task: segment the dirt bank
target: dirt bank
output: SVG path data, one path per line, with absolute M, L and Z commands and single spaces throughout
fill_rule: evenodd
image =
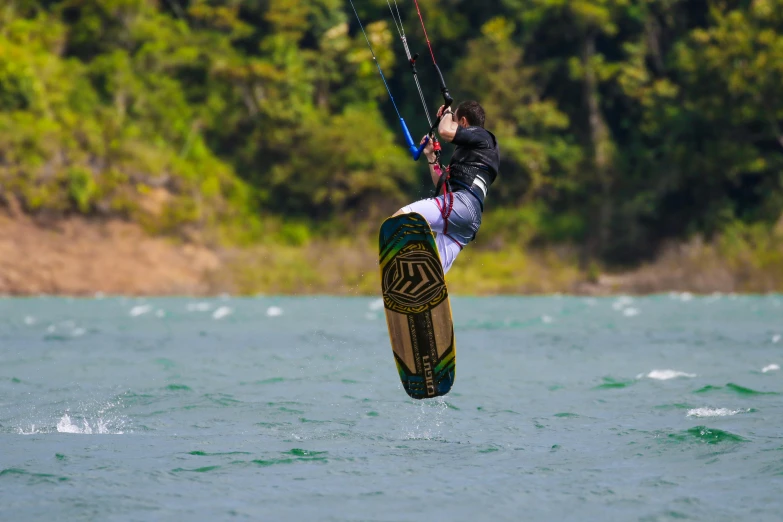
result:
M 212 292 L 206 276 L 220 267 L 220 261 L 215 253 L 203 247 L 177 244 L 165 239 L 148 237 L 138 225 L 116 220 L 99 222 L 76 218 L 63 219 L 44 226 L 25 216 L 10 217 L 0 212 L 0 294 L 23 295 L 49 294 L 80 295 L 93 295 L 97 292 L 108 294 L 143 295 L 156 294 L 204 294 Z
M 219 250 L 148 235 L 139 225 L 118 220 L 90 220 L 77 217 L 53 220 L 45 224 L 22 213 L 5 213 L 0 210 L 0 294 L 21 295 L 43 294 L 89 296 L 96 293 L 134 295 L 213 295 L 222 293 L 241 294 L 309 294 L 376 295 L 380 287 L 374 241 L 364 238 L 312 242 L 305 246 L 259 245 L 243 249 Z M 780 292 L 783 288 L 783 253 L 776 247 L 759 255 L 727 256 L 713 245 L 694 241 L 665 249 L 657 261 L 634 270 L 615 274 L 594 275 L 591 283 L 572 258 L 551 251 L 531 252 L 512 247 L 498 252 L 469 248 L 448 276 L 451 293 L 465 295 L 568 293 L 585 295 L 642 294 L 675 291 L 699 293 L 726 292 Z

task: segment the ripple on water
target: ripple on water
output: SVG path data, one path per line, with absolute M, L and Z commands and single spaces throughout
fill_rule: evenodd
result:
M 693 409 L 693 406 L 686 403 L 672 403 L 670 404 L 666 404 L 655 406 L 655 409 L 665 410 L 688 409 Z
M 634 381 L 625 381 L 617 380 L 611 377 L 603 377 L 603 383 L 593 388 L 595 390 L 614 389 L 618 389 L 625 388 L 634 384 Z
M 222 466 L 216 465 L 214 466 L 208 466 L 192 469 L 180 468 L 176 468 L 171 471 L 174 473 L 190 472 L 197 473 L 204 473 L 213 471 L 221 469 Z
M 0 470 L 0 477 L 16 477 L 26 479 L 31 484 L 36 484 L 47 483 L 52 484 L 60 482 L 64 482 L 70 480 L 66 477 L 43 473 L 36 473 L 17 468 L 10 468 L 6 469 Z
M 748 442 L 748 440 L 738 435 L 726 431 L 713 428 L 709 428 L 705 426 L 698 426 L 676 433 L 668 434 L 669 441 L 684 442 L 698 442 L 710 444 L 733 443 L 739 443 Z
M 272 519 L 342 519 L 348 503 L 365 513 L 384 512 L 387 518 L 513 519 L 521 504 L 531 520 L 590 518 L 649 520 L 742 518 L 740 512 L 775 521 L 783 502 L 774 489 L 783 472 L 780 410 L 783 399 L 780 371 L 761 372 L 766 365 L 783 363 L 771 336 L 783 333 L 778 316 L 751 310 L 751 298 L 707 306 L 704 297 L 685 304 L 659 296 L 633 299 L 640 314 L 629 319 L 611 308 L 614 299 L 563 298 L 562 306 L 547 298 L 454 299 L 455 318 L 464 358 L 462 383 L 446 400 L 418 402 L 406 398 L 385 348 L 388 339 L 381 300 L 280 299 L 283 304 L 254 299 L 198 303 L 195 299 L 108 300 L 101 306 L 63 300 L 0 302 L 0 424 L 4 438 L 0 454 L 0 488 L 9 488 L 10 519 L 110 517 L 167 518 L 196 510 L 203 518 L 218 519 L 264 512 Z M 51 323 L 68 343 L 45 342 L 41 338 Z M 452 481 L 430 481 L 432 465 L 445 469 Z M 283 317 L 265 316 L 271 303 L 286 308 Z M 128 317 L 135 305 L 153 305 L 146 315 Z M 219 321 L 211 317 L 223 305 L 235 311 Z M 206 484 L 219 502 L 205 502 L 202 494 Z M 27 313 L 38 318 L 32 327 L 19 324 Z M 96 400 L 118 404 L 101 414 Z M 170 319 L 155 319 L 155 312 L 165 307 Z M 368 311 L 380 318 L 374 323 L 362 319 Z M 540 324 L 545 313 L 556 320 L 552 325 Z M 16 435 L 19 425 L 34 436 Z M 14 304 L 9 321 L 1 313 Z M 78 326 L 88 331 L 74 340 Z
M 328 452 L 324 451 L 315 451 L 298 448 L 294 448 L 289 451 L 282 452 L 280 457 L 264 459 L 254 459 L 248 463 L 257 466 L 266 467 L 284 464 L 292 464 L 305 462 L 324 463 L 328 462 Z M 243 461 L 237 461 L 233 464 L 249 464 Z
M 271 378 L 265 379 L 249 382 L 240 382 L 239 384 L 243 386 L 246 385 L 259 385 L 276 384 L 286 382 L 287 379 L 283 377 L 275 377 Z
M 779 392 L 764 392 L 755 390 L 732 383 L 728 383 L 725 387 L 708 385 L 694 391 L 694 393 L 711 393 L 724 390 L 742 396 L 751 396 L 774 395 L 779 395 Z
M 191 391 L 191 388 L 186 385 L 182 384 L 170 384 L 165 387 L 166 390 L 171 391 Z
M 187 453 L 190 455 L 197 456 L 206 456 L 210 457 L 217 456 L 242 455 L 249 455 L 252 453 L 248 452 L 237 451 L 235 452 L 216 452 L 212 453 L 201 451 L 192 451 Z

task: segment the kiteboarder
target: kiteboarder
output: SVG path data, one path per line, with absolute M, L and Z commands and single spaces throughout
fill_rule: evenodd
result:
M 431 228 L 436 234 L 436 242 L 445 274 L 449 270 L 460 251 L 475 238 L 481 224 L 484 205 L 488 190 L 497 177 L 499 169 L 499 147 L 495 136 L 485 128 L 485 111 L 477 101 L 466 101 L 459 105 L 455 111 L 444 105 L 439 108 L 437 115 L 440 120 L 437 131 L 441 139 L 456 146 L 449 165 L 444 170 L 438 159 L 436 142 L 428 136 L 421 141 L 427 144 L 422 151 L 428 161 L 431 178 L 437 189 L 434 197 L 417 201 L 400 209 L 395 215 L 413 212 L 420 214 L 429 222 Z

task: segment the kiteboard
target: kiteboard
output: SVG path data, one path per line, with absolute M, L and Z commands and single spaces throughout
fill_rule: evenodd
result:
M 394 358 L 405 391 L 414 399 L 424 399 L 445 395 L 451 390 L 455 377 L 456 349 L 451 310 L 444 274 L 433 234 L 428 223 L 419 213 L 409 213 L 389 218 L 382 224 L 380 232 L 380 254 L 379 258 L 384 306 Z

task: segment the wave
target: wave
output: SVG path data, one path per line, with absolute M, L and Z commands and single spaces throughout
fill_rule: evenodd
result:
M 700 442 L 709 444 L 736 443 L 748 442 L 748 440 L 738 435 L 725 431 L 704 426 L 697 426 L 690 429 L 680 432 L 667 435 L 670 440 L 681 442 Z
M 741 413 L 749 412 L 751 410 L 732 410 L 725 408 L 708 408 L 699 408 L 691 409 L 688 411 L 686 416 L 691 417 L 719 417 L 732 416 Z
M 624 388 L 632 385 L 635 383 L 632 381 L 621 381 L 614 379 L 610 377 L 603 377 L 603 383 L 593 388 L 594 390 L 609 389 L 615 389 Z
M 639 374 L 638 378 L 644 377 L 655 380 L 669 380 L 682 377 L 693 378 L 698 375 L 690 373 L 669 369 L 664 370 L 653 370 L 646 374 Z
M 722 390 L 729 391 L 742 396 L 751 396 L 774 395 L 780 395 L 780 392 L 764 392 L 755 390 L 732 383 L 728 383 L 725 387 L 709 385 L 703 387 L 695 391 L 694 393 L 709 393 Z
M 221 306 L 213 312 L 212 316 L 214 320 L 219 320 L 232 314 L 233 313 L 233 309 L 229 307 L 225 306 Z
M 44 473 L 36 473 L 17 468 L 8 468 L 6 469 L 0 470 L 0 477 L 5 477 L 14 476 L 27 478 L 32 484 L 45 483 L 50 483 L 52 484 L 60 482 L 64 482 L 69 480 L 67 477 Z
M 180 473 L 184 472 L 195 473 L 206 473 L 221 470 L 230 466 L 236 466 L 240 467 L 253 466 L 268 467 L 283 464 L 293 464 L 301 462 L 309 462 L 326 463 L 329 459 L 327 458 L 328 452 L 324 451 L 314 451 L 297 448 L 282 453 L 280 457 L 264 459 L 255 459 L 248 461 L 238 460 L 230 462 L 228 465 L 214 465 L 195 468 L 177 468 L 172 470 L 172 473 Z M 225 456 L 237 454 L 248 454 L 245 452 L 237 452 L 217 453 L 211 454 L 200 452 L 191 452 L 190 455 L 201 456 Z
M 164 389 L 170 391 L 192 391 L 190 387 L 186 386 L 188 385 L 174 383 L 174 384 L 167 385 Z

